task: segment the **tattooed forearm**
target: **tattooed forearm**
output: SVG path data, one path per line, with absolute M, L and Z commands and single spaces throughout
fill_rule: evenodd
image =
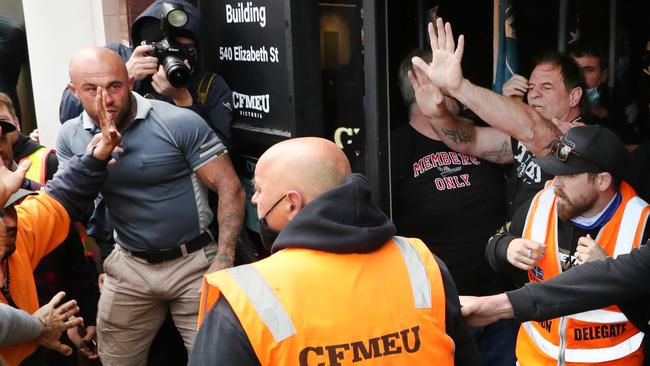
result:
M 462 130 L 450 129 L 452 130 L 443 128 L 442 131 L 445 135 L 446 137 L 450 139 L 454 142 L 458 144 L 462 144 L 472 142 L 473 138 L 471 134 Z
M 484 151 L 481 155 L 481 157 L 488 160 L 499 163 L 508 161 L 511 157 L 512 151 L 510 143 L 506 141 L 501 146 L 500 150 L 490 151 Z

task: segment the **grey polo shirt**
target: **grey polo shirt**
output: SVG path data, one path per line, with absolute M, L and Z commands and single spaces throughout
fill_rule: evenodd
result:
M 119 154 L 117 164 L 109 168 L 109 176 L 101 191 L 110 213 L 116 232 L 116 242 L 128 250 L 137 251 L 172 248 L 198 236 L 206 230 L 213 217 L 207 198 L 207 188 L 195 174 L 198 169 L 227 151 L 224 145 L 203 119 L 191 110 L 177 107 L 167 102 L 146 99 L 133 92 L 137 103 L 137 114 L 129 126 L 122 132 L 124 153 Z M 57 141 L 57 153 L 61 169 L 72 156 L 84 153 L 93 135 L 101 131 L 85 111 L 80 116 L 66 122 L 60 130 Z

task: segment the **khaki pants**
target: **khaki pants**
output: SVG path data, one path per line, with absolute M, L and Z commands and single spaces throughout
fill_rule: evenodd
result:
M 102 294 L 99 301 L 97 325 L 98 339 L 98 353 L 104 366 L 145 365 L 149 348 L 169 309 L 175 324 L 183 339 L 189 355 L 194 342 L 197 330 L 197 320 L 202 279 L 217 251 L 217 245 L 213 243 L 186 256 L 160 263 L 152 264 L 143 259 L 134 256 L 117 245 L 103 264 L 106 275 Z

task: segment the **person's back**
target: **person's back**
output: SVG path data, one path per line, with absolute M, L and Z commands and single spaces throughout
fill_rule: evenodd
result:
M 303 138 L 286 141 L 271 148 L 259 159 L 255 173 L 256 192 L 252 202 L 257 205 L 263 243 L 274 253 L 264 260 L 206 276 L 201 309 L 204 318 L 190 364 L 195 365 L 257 364 L 271 365 L 306 364 L 328 360 L 332 362 L 365 362 L 375 364 L 418 364 L 435 360 L 441 364 L 475 364 L 477 357 L 475 347 L 463 323 L 459 322 L 455 288 L 446 267 L 432 255 L 420 240 L 394 237 L 394 226 L 372 201 L 367 179 L 359 174 L 350 174 L 349 162 L 333 142 L 316 138 Z M 294 168 L 302 172 L 299 177 L 287 173 Z

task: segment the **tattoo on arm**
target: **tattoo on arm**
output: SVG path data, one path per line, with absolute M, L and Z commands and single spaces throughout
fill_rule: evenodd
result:
M 218 248 L 222 251 L 232 252 L 234 255 L 234 250 L 242 227 L 244 216 L 244 205 L 245 195 L 234 170 L 233 170 L 227 157 L 222 156 L 215 161 L 207 164 L 200 169 L 206 169 L 201 176 L 204 183 L 213 191 L 217 193 L 219 199 L 216 214 L 219 227 Z
M 507 161 L 512 154 L 512 150 L 509 141 L 504 141 L 499 150 L 489 151 L 484 151 L 481 155 L 482 158 L 499 163 L 500 162 Z
M 443 128 L 442 131 L 445 135 L 448 138 L 454 142 L 458 144 L 463 144 L 467 143 L 472 142 L 473 138 L 471 134 L 462 130 L 450 129 L 452 130 Z

